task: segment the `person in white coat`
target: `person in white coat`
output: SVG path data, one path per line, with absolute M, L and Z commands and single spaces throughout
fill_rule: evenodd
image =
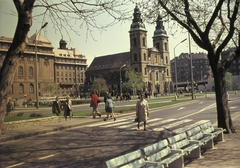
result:
M 149 109 L 148 102 L 143 98 L 145 98 L 144 94 L 141 94 L 140 99 L 137 103 L 136 106 L 136 118 L 138 123 L 137 125 L 137 129 L 141 128 L 140 127 L 140 123 L 143 122 L 144 124 L 144 131 L 146 131 L 146 123 L 149 116 Z

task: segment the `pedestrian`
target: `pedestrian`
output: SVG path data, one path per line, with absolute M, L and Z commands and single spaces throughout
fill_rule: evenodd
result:
M 103 120 L 106 121 L 109 117 L 109 116 L 113 117 L 115 122 L 116 120 L 116 118 L 113 111 L 115 110 L 113 110 L 114 108 L 114 103 L 112 99 L 110 93 L 109 95 L 108 93 L 107 98 L 105 105 L 105 110 L 107 114 L 107 117 Z
M 72 109 L 73 111 L 72 105 L 72 101 L 70 100 L 70 96 L 66 96 L 66 100 L 63 104 L 63 108 L 64 112 L 65 121 L 67 121 L 67 116 L 69 116 L 70 121 L 72 118 Z
M 11 115 L 11 111 L 13 111 L 13 102 L 10 100 L 9 100 L 6 106 L 7 117 L 8 116 L 10 116 Z
M 91 101 L 90 106 L 91 107 L 93 108 L 92 113 L 94 119 L 96 115 L 97 114 L 101 119 L 101 115 L 98 111 L 98 106 L 99 98 L 95 91 L 92 91 L 91 97 Z
M 58 96 L 57 96 L 55 101 L 53 101 L 52 108 L 52 113 L 57 115 L 58 117 L 60 114 L 62 109 L 61 108 L 61 103 Z
M 146 123 L 149 116 L 149 108 L 148 103 L 144 98 L 144 94 L 141 94 L 140 99 L 141 100 L 137 101 L 136 108 L 136 118 L 138 123 L 137 125 L 137 129 L 141 128 L 140 127 L 140 123 L 143 122 L 144 124 L 144 131 L 146 131 Z
M 27 101 L 25 99 L 22 104 L 23 105 L 26 110 L 27 108 Z

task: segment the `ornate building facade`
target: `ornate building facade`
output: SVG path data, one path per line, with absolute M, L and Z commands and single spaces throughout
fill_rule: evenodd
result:
M 61 43 L 59 49 L 54 49 L 50 41 L 46 39 L 38 34 L 35 34 L 28 39 L 28 44 L 24 52 L 21 56 L 19 62 L 18 67 L 14 75 L 14 80 L 9 92 L 9 97 L 16 99 L 21 99 L 25 98 L 35 100 L 36 94 L 36 85 L 38 80 L 38 96 L 47 96 L 55 94 L 62 95 L 73 94 L 77 95 L 79 92 L 79 85 L 84 84 L 84 73 L 87 68 L 87 58 L 75 49 L 66 49 L 66 43 L 61 47 Z M 3 61 L 8 50 L 11 44 L 12 38 L 0 37 L 0 66 L 2 66 Z M 46 83 L 50 83 L 59 86 L 59 90 L 55 93 L 50 93 L 49 91 L 45 91 L 45 87 Z M 36 72 L 36 67 L 39 69 Z M 62 40 L 59 42 L 65 42 Z
M 132 23 L 130 27 L 129 33 L 130 43 L 130 51 L 128 52 L 96 57 L 91 64 L 86 72 L 86 80 L 87 84 L 91 84 L 95 77 L 100 75 L 105 78 L 110 91 L 114 90 L 116 92 L 120 93 L 120 73 L 122 65 L 130 66 L 137 72 L 142 73 L 143 81 L 145 85 L 142 91 L 147 92 L 151 94 L 155 93 L 162 94 L 170 93 L 172 90 L 172 85 L 170 69 L 170 61 L 168 41 L 168 37 L 166 32 L 164 28 L 162 19 L 160 14 L 156 20 L 156 26 L 153 37 L 153 47 L 148 48 L 147 43 L 147 31 L 143 22 L 141 18 L 141 13 L 137 5 L 134 10 Z

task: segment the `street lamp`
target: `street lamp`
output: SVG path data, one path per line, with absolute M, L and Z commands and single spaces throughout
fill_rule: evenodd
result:
M 185 38 L 185 39 L 178 43 L 174 48 L 174 52 L 175 66 L 175 80 L 176 94 L 177 97 L 178 88 L 177 81 L 177 62 L 176 64 L 177 60 L 176 59 L 175 48 L 180 44 L 187 40 L 187 38 Z
M 193 77 L 193 68 L 192 61 L 191 46 L 190 33 L 188 32 L 189 47 L 189 51 L 190 61 L 190 67 L 191 81 L 191 89 L 192 101 L 194 98 L 194 92 Z
M 122 93 L 122 82 L 121 69 L 127 65 L 125 64 L 121 66 L 120 69 L 120 96 Z
M 37 51 L 37 35 L 41 30 L 47 26 L 48 22 L 47 22 L 42 26 L 41 27 L 37 32 L 36 30 L 35 39 L 35 63 L 36 71 L 35 69 L 36 73 L 36 107 L 38 110 L 39 106 L 38 93 L 38 67 L 37 58 L 38 60 Z

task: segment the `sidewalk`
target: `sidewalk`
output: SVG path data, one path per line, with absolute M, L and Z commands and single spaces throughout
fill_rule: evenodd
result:
M 202 154 L 203 156 L 202 158 L 194 160 L 186 164 L 186 168 L 222 168 L 239 168 L 240 150 L 240 146 L 239 142 L 240 138 L 240 112 L 237 112 L 232 116 L 234 127 L 236 127 L 236 133 L 232 134 L 225 134 L 225 142 L 221 142 L 216 144 L 215 149 L 208 150 Z M 3 131 L 0 139 L 0 143 L 2 143 L 26 137 L 43 134 L 49 133 L 54 131 L 58 131 L 69 128 L 90 124 L 97 121 L 102 121 L 102 118 L 98 119 L 93 119 L 89 116 L 87 117 L 75 117 L 70 121 L 66 121 L 62 117 L 60 123 L 45 125 L 34 127 L 29 127 L 22 129 L 17 129 L 9 131 Z M 123 114 L 120 115 L 123 116 Z

